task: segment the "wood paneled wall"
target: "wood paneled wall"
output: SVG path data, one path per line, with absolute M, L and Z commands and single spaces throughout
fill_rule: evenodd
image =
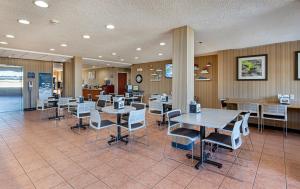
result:
M 228 98 L 244 98 L 259 99 L 276 100 L 278 93 L 283 94 L 295 94 L 296 101 L 300 101 L 300 81 L 295 80 L 295 51 L 300 51 L 300 41 L 289 42 L 279 43 L 255 47 L 239 49 L 219 51 L 218 56 L 219 70 L 218 74 L 219 80 L 218 94 L 219 98 L 227 97 Z M 237 81 L 236 76 L 237 72 L 236 67 L 236 57 L 240 56 L 255 55 L 259 54 L 268 54 L 268 81 Z
M 211 67 L 209 67 L 209 78 L 212 80 L 206 81 L 195 80 L 195 90 L 194 88 L 195 96 L 199 99 L 199 103 L 200 101 L 202 107 L 211 108 L 218 108 L 220 107 L 218 97 L 218 56 L 216 55 L 211 55 L 207 56 L 203 56 L 197 57 L 195 59 L 195 65 L 197 64 L 200 70 L 206 66 L 209 62 L 211 65 Z
M 63 64 L 63 96 L 70 97 L 74 97 L 75 95 L 75 89 L 74 91 L 75 85 L 75 77 L 74 73 L 75 67 L 73 63 L 72 62 L 68 62 Z
M 166 60 L 164 61 L 152 62 L 148 63 L 138 64 L 132 65 L 131 70 L 131 81 L 132 85 L 138 85 L 140 89 L 140 90 L 144 91 L 144 102 L 148 104 L 148 98 L 154 93 L 165 93 L 170 94 L 172 89 L 172 79 L 164 77 L 165 67 L 166 64 L 170 64 L 173 62 L 170 60 Z M 163 71 L 163 75 L 161 79 L 161 81 L 150 81 L 151 79 L 151 75 L 154 71 L 149 70 L 152 68 L 155 70 L 158 69 L 162 69 Z M 137 74 L 141 74 L 143 76 L 143 80 L 141 84 L 136 83 L 135 78 Z M 141 68 L 142 70 L 141 72 L 137 72 L 137 68 Z
M 151 63 L 136 64 L 131 67 L 132 69 L 131 80 L 133 85 L 139 85 L 141 90 L 143 90 L 145 95 L 144 99 L 146 103 L 148 103 L 148 99 L 151 94 L 156 93 L 165 93 L 170 94 L 172 90 L 172 80 L 164 77 L 165 68 L 165 64 L 169 64 L 172 63 L 172 60 L 164 60 L 166 61 L 150 62 Z M 212 72 L 212 81 L 194 81 L 194 87 L 195 85 L 194 92 L 195 96 L 199 99 L 202 107 L 215 108 L 219 107 L 218 96 L 218 60 L 217 55 L 211 55 L 205 56 L 195 57 L 194 63 L 199 65 L 199 69 L 200 68 L 204 67 L 207 63 L 211 63 L 213 65 L 210 69 Z M 159 68 L 163 70 L 163 76 L 160 82 L 151 82 L 150 80 L 152 71 L 150 71 L 150 68 L 157 69 Z M 143 76 L 143 81 L 140 85 L 135 82 L 135 78 L 138 73 Z M 141 68 L 144 70 L 141 72 L 137 72 L 137 68 Z M 193 72 L 190 74 L 194 74 Z
M 38 74 L 41 73 L 51 73 L 52 75 L 53 69 L 53 62 L 44 61 L 32 60 L 19 59 L 9 58 L 0 58 L 0 64 L 7 65 L 23 66 L 23 108 L 29 108 L 29 100 L 27 72 L 34 72 L 35 74 L 34 84 L 32 92 L 32 105 L 34 108 L 36 104 L 36 100 L 38 99 L 38 85 L 39 81 Z

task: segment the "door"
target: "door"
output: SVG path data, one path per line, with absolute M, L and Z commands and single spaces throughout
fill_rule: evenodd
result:
M 120 95 L 124 95 L 126 91 L 127 79 L 127 73 L 118 73 L 118 94 Z
M 23 71 L 22 67 L 12 66 L 0 65 L 0 112 L 2 112 L 21 111 L 23 108 L 23 100 L 22 96 L 23 82 Z

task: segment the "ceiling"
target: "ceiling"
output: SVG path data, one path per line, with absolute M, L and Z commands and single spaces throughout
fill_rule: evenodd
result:
M 131 64 L 170 59 L 172 55 L 172 29 L 185 25 L 192 27 L 195 32 L 195 55 L 210 53 L 220 50 L 246 47 L 300 39 L 300 25 L 298 24 L 300 16 L 300 0 L 294 0 L 125 0 L 47 0 L 49 7 L 45 9 L 35 6 L 32 0 L 2 0 L 0 4 L 0 41 L 6 41 L 7 45 L 0 44 L 0 56 L 10 56 L 22 58 L 62 61 L 73 55 L 85 57 L 84 62 L 88 65 L 101 67 L 110 66 L 121 66 L 125 67 Z M 32 23 L 26 26 L 17 22 L 18 18 L 26 18 Z M 106 24 L 114 24 L 115 30 L 109 30 L 105 28 Z M 58 24 L 49 23 L 50 18 L 59 20 Z M 82 39 L 83 34 L 91 35 L 91 39 Z M 10 39 L 5 37 L 6 34 L 12 34 L 16 38 Z M 14 54 L 13 49 L 25 50 Z M 61 43 L 66 43 L 68 47 L 60 47 Z M 165 42 L 166 46 L 160 46 L 159 42 Z M 56 51 L 48 51 L 53 47 Z M 143 50 L 135 51 L 139 47 Z M 196 43 L 201 40 L 202 44 Z M 157 55 L 163 53 L 162 57 Z M 36 52 L 43 52 L 42 55 Z M 99 55 L 103 57 L 99 60 Z M 114 51 L 117 55 L 113 56 Z

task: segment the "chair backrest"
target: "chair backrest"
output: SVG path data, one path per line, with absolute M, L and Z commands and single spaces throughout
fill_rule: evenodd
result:
M 143 125 L 139 127 L 143 127 L 146 126 L 146 118 L 145 120 L 146 109 L 139 109 L 141 110 L 136 110 L 132 111 L 129 113 L 128 124 L 128 129 L 131 130 L 135 128 L 132 128 L 132 126 L 133 124 L 142 123 Z
M 100 94 L 99 96 L 99 100 L 111 101 L 111 95 L 104 95 Z
M 138 98 L 134 99 L 135 102 L 139 102 L 142 103 L 143 95 L 135 95 L 133 96 Z
M 151 97 L 152 98 L 160 99 L 161 97 L 161 95 L 157 94 L 152 94 Z
M 142 103 L 140 103 L 132 102 L 131 105 L 133 107 L 137 109 L 135 110 L 139 110 L 144 109 L 146 108 L 146 104 Z
M 59 97 L 58 103 L 57 103 L 59 107 L 64 106 L 68 106 L 70 97 L 61 97 L 60 99 Z
M 237 105 L 238 110 L 240 110 L 244 112 L 250 112 L 251 117 L 254 112 L 257 115 L 254 117 L 259 117 L 259 104 L 255 103 L 238 103 L 238 107 Z
M 86 113 L 90 113 L 91 110 L 95 110 L 95 102 L 89 101 L 82 103 L 78 103 L 77 108 L 77 117 L 80 117 L 80 115 Z
M 94 128 L 95 129 L 101 129 L 101 117 L 98 111 L 96 110 L 91 110 L 90 113 L 90 119 L 89 123 L 90 127 Z
M 39 99 L 37 99 L 37 103 L 36 108 L 38 110 L 44 110 L 45 104 L 45 102 L 43 100 Z
M 116 96 L 114 97 L 113 98 L 113 103 L 116 101 L 125 101 L 125 97 L 121 96 Z
M 171 121 L 172 118 L 177 117 L 181 115 L 181 110 L 179 109 L 174 109 L 176 110 L 172 110 L 167 112 L 168 124 L 168 134 L 170 134 L 171 130 L 172 127 L 176 125 L 177 125 L 179 124 L 173 121 Z
M 242 116 L 242 132 L 243 136 L 245 136 L 249 135 L 250 132 L 248 123 L 250 115 L 250 112 L 246 113 L 246 114 Z
M 261 112 L 262 118 L 264 118 L 278 120 L 287 120 L 287 106 L 285 105 L 277 105 L 271 104 L 269 105 L 262 105 L 262 114 Z
M 227 107 L 227 103 L 224 102 L 228 99 L 224 98 L 220 98 L 222 99 L 218 99 L 220 100 L 221 108 L 222 109 L 226 109 Z
M 157 99 L 155 100 L 153 100 L 149 99 L 149 111 L 155 110 L 157 111 L 161 111 L 163 114 L 163 105 L 161 101 Z
M 241 133 L 240 132 L 240 128 L 242 124 L 242 121 L 244 120 L 240 120 L 235 122 L 233 130 L 231 134 L 232 149 L 234 150 L 240 147 L 242 143 Z
M 101 107 L 102 108 L 106 106 L 106 102 L 108 101 L 104 100 L 100 100 L 100 98 L 97 102 L 97 107 Z

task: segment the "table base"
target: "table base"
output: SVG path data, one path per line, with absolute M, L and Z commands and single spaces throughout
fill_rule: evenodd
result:
M 222 164 L 208 159 L 207 156 L 208 158 L 209 154 L 205 154 L 204 157 L 203 163 L 205 163 L 213 165 L 219 168 L 222 168 Z M 195 166 L 196 170 L 197 168 L 198 170 L 201 165 L 202 164 L 201 157 L 197 156 L 193 156 L 190 154 L 186 154 L 186 157 L 190 159 L 193 157 L 193 159 L 197 160 L 198 162 Z
M 61 120 L 59 119 L 64 118 L 64 115 L 60 115 L 62 116 L 54 116 L 47 118 L 50 120 L 54 119 L 57 120 Z
M 69 127 L 72 129 L 77 129 L 75 128 L 81 129 L 79 128 L 83 129 L 86 129 L 87 126 L 89 126 L 89 124 L 83 124 L 82 118 L 79 118 L 79 124 L 78 122 L 75 126 Z
M 108 141 L 108 144 L 111 145 L 111 143 L 117 142 L 120 141 L 125 142 L 123 143 L 128 144 L 128 136 L 130 135 L 125 135 L 121 136 L 109 135 L 111 136 L 111 140 Z

